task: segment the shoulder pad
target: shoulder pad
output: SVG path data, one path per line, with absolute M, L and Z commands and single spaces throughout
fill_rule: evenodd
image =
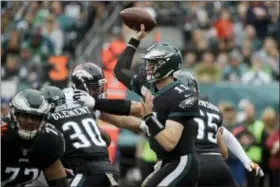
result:
M 172 93 L 173 91 L 172 96 L 173 94 L 172 98 L 176 98 L 176 104 L 178 104 L 178 107 L 182 109 L 194 106 L 198 104 L 198 98 L 199 100 L 197 93 L 193 91 L 193 90 L 186 86 L 183 85 L 181 89 L 181 87 L 174 87 Z
M 44 137 L 49 138 L 53 138 L 51 137 L 58 138 L 55 136 L 60 136 L 62 133 L 58 130 L 55 128 L 55 126 L 50 123 L 46 123 L 44 128 L 43 128 L 41 133 L 44 135 L 41 137 L 46 138 Z
M 57 160 L 61 158 L 62 157 L 65 150 L 65 144 L 63 134 L 56 129 L 50 124 L 45 124 L 47 125 L 45 128 L 43 133 L 36 140 L 36 144 L 34 152 L 35 155 L 37 155 L 36 159 L 34 159 L 34 162 L 38 164 L 39 167 L 43 169 L 48 167 Z
M 182 109 L 192 107 L 192 106 L 196 106 L 198 101 L 198 96 L 193 94 L 190 94 L 182 100 L 180 102 L 178 106 Z

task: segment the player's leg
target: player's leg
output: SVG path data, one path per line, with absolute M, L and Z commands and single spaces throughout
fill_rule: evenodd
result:
M 230 170 L 226 163 L 224 161 L 221 155 L 201 155 L 200 153 L 199 158 L 201 166 L 201 171 L 199 181 L 199 186 L 213 186 L 211 187 L 218 186 L 226 186 L 231 187 L 238 186 L 236 182 L 235 182 Z
M 102 186 L 111 186 L 115 187 L 119 186 L 117 180 L 118 182 L 118 177 L 116 174 L 108 173 L 93 175 L 89 175 L 79 173 L 75 176 L 70 185 L 72 187 L 77 187 L 75 186 L 83 187 Z
M 150 175 L 145 180 L 142 185 L 144 187 L 165 186 L 182 186 L 188 184 L 188 185 L 192 185 L 196 180 L 198 176 L 198 173 L 199 167 L 197 159 L 191 155 L 184 155 L 186 156 L 181 156 L 180 159 L 174 160 L 170 162 L 164 164 L 164 166 L 157 170 L 156 170 Z

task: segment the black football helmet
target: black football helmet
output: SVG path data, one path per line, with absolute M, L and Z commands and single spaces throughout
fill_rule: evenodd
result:
M 173 74 L 174 79 L 175 77 L 176 79 L 181 81 L 185 84 L 191 88 L 198 94 L 199 94 L 199 89 L 197 81 L 195 77 L 189 72 L 185 69 L 181 69 L 177 71 Z
M 103 73 L 102 69 L 95 64 L 90 62 L 86 62 L 75 67 L 71 77 L 72 77 L 72 79 L 73 87 L 77 89 L 83 90 L 89 93 L 92 97 L 97 98 L 104 98 L 106 95 L 107 86 L 107 82 Z
M 51 106 L 51 111 L 49 112 L 54 112 L 56 108 L 60 106 L 65 104 L 66 102 L 65 96 L 63 92 L 60 88 L 53 86 L 48 86 L 40 89 L 40 91 L 44 97 Z
M 14 96 L 10 104 L 11 104 L 11 109 L 10 111 L 11 119 L 13 122 L 12 128 L 17 131 L 18 135 L 23 139 L 28 140 L 30 140 L 36 137 L 37 135 L 45 125 L 45 120 L 48 115 L 50 111 L 50 106 L 43 96 L 39 91 L 32 89 L 26 89 L 22 91 L 21 91 Z

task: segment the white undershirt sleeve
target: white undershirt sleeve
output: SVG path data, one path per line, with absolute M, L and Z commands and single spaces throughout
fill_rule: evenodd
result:
M 252 161 L 251 160 L 246 154 L 241 145 L 238 141 L 233 134 L 224 127 L 223 128 L 223 138 L 225 143 L 227 147 L 235 156 L 241 160 L 244 165 L 245 165 Z

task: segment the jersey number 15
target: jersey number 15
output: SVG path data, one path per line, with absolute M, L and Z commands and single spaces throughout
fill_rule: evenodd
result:
M 214 122 L 213 121 L 214 119 L 219 120 L 220 120 L 220 117 L 218 115 L 211 113 L 206 112 L 206 113 L 207 118 L 205 122 L 205 120 L 201 118 L 194 118 L 195 121 L 198 125 L 198 130 L 197 139 L 200 140 L 207 140 L 211 142 L 216 144 L 217 142 L 217 136 L 218 125 Z M 205 118 L 205 114 L 201 109 L 200 111 L 200 115 L 204 117 L 202 118 Z M 215 131 L 210 132 L 209 133 L 208 129 L 212 129 Z M 214 133 L 215 132 L 217 133 Z
M 68 122 L 64 124 L 63 123 L 62 129 L 63 131 L 67 131 L 73 128 L 74 134 L 70 135 L 70 139 L 75 141 L 75 143 L 73 143 L 73 145 L 76 149 L 89 147 L 93 144 L 92 143 L 96 145 L 97 146 L 104 147 L 106 146 L 106 142 L 102 139 L 100 132 L 96 123 L 92 118 L 86 118 L 81 121 L 81 125 L 73 121 Z M 87 134 L 88 136 L 85 135 Z

